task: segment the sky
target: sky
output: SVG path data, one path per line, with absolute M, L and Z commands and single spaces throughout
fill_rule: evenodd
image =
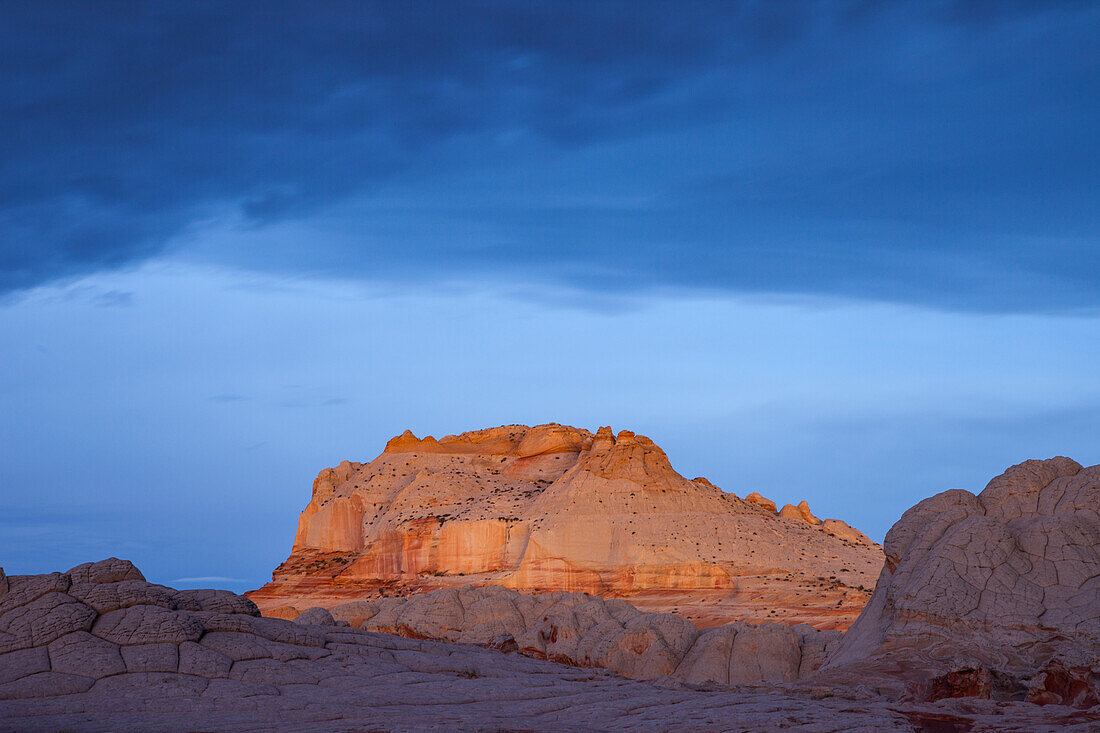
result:
M 552 422 L 649 434 L 688 478 L 700 475 L 741 496 L 755 489 L 781 503 L 808 500 L 818 515 L 844 519 L 879 540 L 906 507 L 946 487 L 976 490 L 1024 458 L 1068 455 L 1087 465 L 1100 459 L 1100 5 L 1090 2 L 812 2 L 20 3 L 0 1 L 0 384 L 0 564 L 10 573 L 51 571 L 112 555 L 133 559 L 150 579 L 179 586 L 252 589 L 285 557 L 317 471 L 345 459 L 369 461 L 403 429 L 437 436 L 501 424 Z

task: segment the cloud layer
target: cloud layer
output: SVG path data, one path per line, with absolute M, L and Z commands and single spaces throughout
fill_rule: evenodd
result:
M 9 6 L 0 42 L 0 244 L 0 292 L 174 253 L 242 267 L 421 282 L 490 277 L 563 284 L 594 292 L 664 289 L 831 294 L 969 310 L 1054 311 L 1100 307 L 1100 213 L 1100 7 L 1084 1 L 1018 5 L 968 2 L 848 3 L 333 3 L 322 6 L 241 2 L 173 5 L 126 3 Z
M 157 583 L 217 575 L 242 581 L 194 580 L 194 584 L 257 587 L 285 557 L 317 471 L 345 460 L 369 461 L 406 428 L 436 437 L 487 426 L 555 421 L 593 429 L 603 425 L 645 433 L 665 449 L 678 472 L 703 477 L 741 496 L 755 490 L 782 504 L 807 500 L 819 516 L 841 518 L 879 540 L 907 507 L 944 488 L 980 489 L 990 478 L 1021 459 L 1068 455 L 1085 464 L 1098 463 L 1100 319 L 963 313 L 855 302 L 768 303 L 746 298 L 649 298 L 634 309 L 594 311 L 479 292 L 381 295 L 358 284 L 257 282 L 283 279 L 208 268 L 181 268 L 150 264 L 131 272 L 93 275 L 77 286 L 43 288 L 0 309 L 0 344 L 12 344 L 0 357 L 0 481 L 6 492 L 0 519 L 0 557 L 8 573 L 45 572 L 112 555 L 132 559 Z M 131 292 L 129 306 L 102 307 L 99 295 Z

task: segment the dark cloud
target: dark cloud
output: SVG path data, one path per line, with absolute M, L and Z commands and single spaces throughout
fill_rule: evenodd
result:
M 224 394 L 220 394 L 209 397 L 209 401 L 219 403 L 232 403 L 246 401 L 250 398 L 239 394 L 226 393 Z
M 1100 206 L 1100 9 L 1089 3 L 581 3 L 445 2 L 405 3 L 4 4 L 0 56 L 0 291 L 139 261 L 194 244 L 185 234 L 226 218 L 254 245 L 204 250 L 205 257 L 242 266 L 419 280 L 504 274 L 516 280 L 563 282 L 596 292 L 662 287 L 834 294 L 984 310 L 1096 309 L 1100 304 Z M 289 243 L 274 234 L 287 222 L 341 236 Z

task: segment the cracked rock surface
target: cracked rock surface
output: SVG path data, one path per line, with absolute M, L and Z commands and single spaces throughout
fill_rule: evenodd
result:
M 468 645 L 410 639 L 351 628 L 323 613 L 305 617 L 309 624 L 261 617 L 250 601 L 224 592 L 180 591 L 144 582 L 133 565 L 113 559 L 60 574 L 0 577 L 0 731 L 383 730 L 715 730 L 908 731 L 948 723 L 952 730 L 1094 730 L 1098 717 L 1065 706 L 949 700 L 932 703 L 901 703 L 857 684 L 827 686 L 774 683 L 733 687 L 711 683 L 690 684 L 668 677 L 653 683 L 625 679 L 605 670 L 573 667 Z M 1074 684 L 1074 679 L 1052 670 L 1048 691 Z M 738 643 L 715 630 L 713 644 Z M 97 609 L 68 593 L 74 588 Z
M 1082 670 L 1100 684 L 1100 465 L 1085 468 L 1069 458 L 1022 462 L 991 481 L 978 496 L 963 490 L 946 491 L 914 505 L 890 530 L 884 544 L 887 559 L 870 603 L 827 661 L 828 669 L 873 662 L 884 668 L 902 665 L 914 680 L 951 673 L 960 661 L 1020 677 L 1035 675 L 1054 664 L 1060 668 Z

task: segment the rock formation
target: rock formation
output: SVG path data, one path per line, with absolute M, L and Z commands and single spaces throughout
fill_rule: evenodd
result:
M 745 730 L 888 731 L 1097 730 L 1100 710 L 985 700 L 901 701 L 854 682 L 773 682 L 727 687 L 743 678 L 792 677 L 791 645 L 779 641 L 783 627 L 709 629 L 700 634 L 674 676 L 651 683 L 624 679 L 602 669 L 572 667 L 465 644 L 447 644 L 368 632 L 345 625 L 368 609 L 342 605 L 334 615 L 318 607 L 303 614 L 299 622 L 259 617 L 252 602 L 225 591 L 180 591 L 148 583 L 130 563 L 113 559 L 45 575 L 0 577 L 0 731 L 376 730 Z M 1073 675 L 1053 668 L 1044 673 L 1044 691 L 1075 687 Z M 686 622 L 671 617 L 641 626 L 673 638 Z M 606 601 L 602 608 L 616 621 L 636 618 L 618 601 Z M 987 681 L 981 674 L 958 674 L 954 684 L 980 690 Z M 618 652 L 646 660 L 646 653 L 619 643 Z M 508 590 L 467 590 L 491 604 L 491 595 Z M 596 619 L 601 612 L 589 608 L 575 618 Z M 577 609 L 591 602 L 558 596 Z
M 651 680 L 669 676 L 697 684 L 728 684 L 766 680 L 793 681 L 808 676 L 820 666 L 828 648 L 839 640 L 839 631 L 819 631 L 806 624 L 793 627 L 772 623 L 758 625 L 739 623 L 699 631 L 692 623 L 674 614 L 641 612 L 624 600 L 557 591 L 535 596 L 500 587 L 462 587 L 393 598 L 384 598 L 371 602 L 355 601 L 335 606 L 330 612 L 316 606 L 295 617 L 298 622 L 316 623 L 319 614 L 360 629 L 417 638 L 474 644 L 577 666 L 606 668 L 627 678 Z M 293 616 L 291 608 L 281 607 L 281 615 Z
M 537 427 L 509 426 L 444 437 L 418 439 L 409 431 L 392 439 L 378 458 L 367 464 L 345 462 L 321 472 L 314 484 L 312 500 L 301 515 L 291 555 L 273 574 L 273 582 L 249 595 L 264 610 L 288 603 L 326 606 L 376 593 L 406 593 L 459 585 L 499 585 L 528 592 L 560 590 L 626 598 L 645 610 L 673 610 L 705 627 L 735 620 L 809 622 L 821 628 L 846 628 L 866 601 L 882 562 L 881 548 L 842 521 L 816 519 L 805 502 L 777 513 L 774 504 L 754 493 L 745 501 L 700 478 L 689 480 L 674 471 L 663 451 L 643 436 L 601 428 L 596 434 L 556 424 Z
M 910 508 L 888 533 L 885 543 L 886 561 L 871 601 L 826 664 L 834 670 L 854 666 L 887 671 L 925 685 L 925 694 L 933 697 L 958 695 L 1018 696 L 1026 686 L 1033 700 L 1090 706 L 1100 698 L 1100 466 L 1084 468 L 1066 457 L 1020 463 L 991 481 L 978 496 L 963 490 L 945 491 Z
M 532 596 L 499 586 L 444 588 L 406 598 L 386 598 L 303 609 L 281 608 L 297 621 L 261 617 L 252 601 L 223 590 L 181 591 L 149 583 L 132 564 L 114 558 L 47 575 L 0 577 L 0 730 L 260 730 L 282 725 L 313 730 L 382 729 L 759 729 L 985 731 L 1093 731 L 1100 728 L 1100 465 L 1089 468 L 1061 458 L 1019 464 L 992 481 L 980 495 L 947 491 L 909 509 L 886 537 L 886 563 L 872 601 L 845 635 L 804 626 L 737 623 L 701 630 L 677 615 L 642 612 L 624 601 L 561 591 Z M 430 637 L 460 644 L 404 637 Z

